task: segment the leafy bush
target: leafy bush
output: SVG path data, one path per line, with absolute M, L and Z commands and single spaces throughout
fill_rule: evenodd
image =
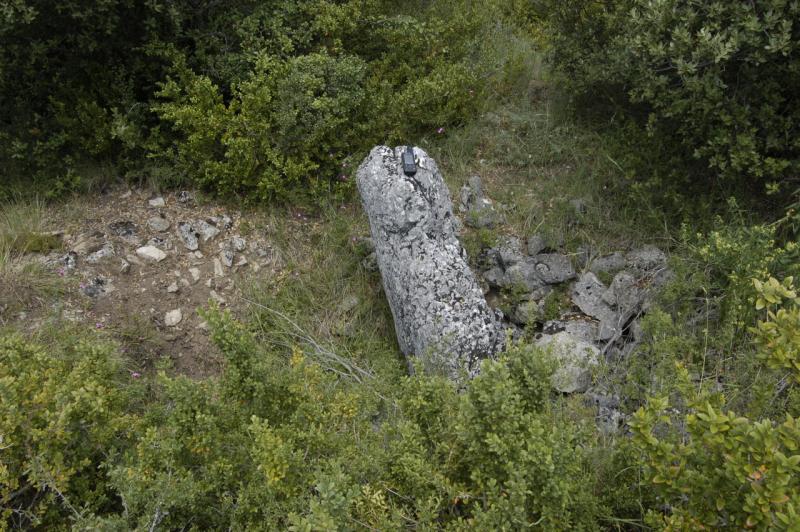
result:
M 612 2 L 587 1 L 550 4 L 555 62 L 570 88 L 596 104 L 602 95 L 628 108 L 659 142 L 650 148 L 662 151 L 671 145 L 682 148 L 684 161 L 701 160 L 713 173 L 729 180 L 760 183 L 797 174 L 800 149 L 798 130 L 800 108 L 793 88 L 800 83 L 800 29 L 794 22 L 800 14 L 798 3 L 779 0 L 755 3 L 746 2 L 669 0 L 657 2 L 638 0 L 616 0 Z
M 486 97 L 477 81 L 500 75 L 504 64 L 474 50 L 502 10 L 494 4 L 479 7 L 463 0 L 441 0 L 410 9 L 380 0 L 285 0 L 267 3 L 250 0 L 227 2 L 136 2 L 132 0 L 76 1 L 64 5 L 34 0 L 18 0 L 8 8 L 0 28 L 0 94 L 7 103 L 0 112 L 0 157 L 18 188 L 25 189 L 24 183 L 44 184 L 51 196 L 86 184 L 94 166 L 109 162 L 130 176 L 169 176 L 169 182 L 189 181 L 219 194 L 240 194 L 259 200 L 315 197 L 341 188 L 351 172 L 350 164 L 375 143 L 414 140 L 443 126 L 459 123 L 479 109 Z

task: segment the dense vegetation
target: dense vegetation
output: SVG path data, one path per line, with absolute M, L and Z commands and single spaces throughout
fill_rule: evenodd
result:
M 450 169 L 462 164 L 464 150 L 494 170 L 521 174 L 541 161 L 574 168 L 586 194 L 599 194 L 631 231 L 656 232 L 665 220 L 682 223 L 667 230 L 675 276 L 644 320 L 644 341 L 616 383 L 630 420 L 619 434 L 602 434 L 582 400 L 552 393 L 548 355 L 523 343 L 483 366 L 481 375 L 461 390 L 435 376 L 398 377 L 392 363 L 347 359 L 288 334 L 281 336 L 273 311 L 256 306 L 246 322 L 211 307 L 207 315 L 213 339 L 226 357 L 222 375 L 200 381 L 172 375 L 167 367 L 146 376 L 131 372 L 117 346 L 102 335 L 63 330 L 38 340 L 0 329 L 0 529 L 20 527 L 98 529 L 506 529 L 723 529 L 795 530 L 800 519 L 800 255 L 796 201 L 800 124 L 800 6 L 790 1 L 743 2 L 666 0 L 468 2 L 456 0 L 404 2 L 401 9 L 376 0 L 189 1 L 76 0 L 65 2 L 15 0 L 0 8 L 0 158 L 5 169 L 0 200 L 26 190 L 46 190 L 55 196 L 121 175 L 158 184 L 192 183 L 215 194 L 262 202 L 347 199 L 351 170 L 371 144 L 413 138 L 429 143 Z M 531 78 L 533 50 L 546 50 L 552 75 L 545 97 Z M 562 125 L 542 124 L 541 101 L 560 103 Z M 310 307 L 307 292 L 278 293 L 286 307 Z M 492 234 L 467 235 L 482 245 Z M 348 250 L 345 236 L 330 246 Z M 356 258 L 337 267 L 359 269 Z M 0 237 L 0 262 L 9 249 Z

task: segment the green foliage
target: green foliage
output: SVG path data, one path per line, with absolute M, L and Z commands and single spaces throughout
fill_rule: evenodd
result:
M 85 512 L 114 511 L 117 507 L 117 498 L 109 486 L 103 470 L 98 468 L 123 440 L 133 420 L 126 412 L 127 396 L 122 387 L 120 363 L 110 355 L 112 347 L 79 343 L 59 351 L 52 351 L 28 342 L 17 336 L 0 336 L 0 483 L 0 511 L 5 522 L 20 527 L 32 525 L 49 526 L 61 523 L 66 518 L 78 518 Z
M 684 161 L 684 170 L 694 158 L 707 167 L 706 176 L 718 175 L 730 181 L 762 183 L 772 180 L 778 181 L 797 172 L 800 147 L 797 127 L 800 110 L 792 88 L 800 82 L 800 29 L 794 22 L 800 14 L 798 3 L 782 0 L 753 3 L 744 2 L 668 0 L 653 2 L 641 0 L 616 0 L 612 2 L 585 1 L 549 4 L 555 62 L 572 91 L 597 105 L 598 98 L 626 107 L 658 142 L 650 148 L 673 152 Z
M 655 526 L 671 530 L 707 528 L 753 528 L 777 530 L 792 530 L 800 517 L 800 429 L 795 418 L 788 415 L 783 423 L 776 423 L 770 420 L 754 421 L 723 411 L 722 398 L 689 392 L 685 405 L 685 416 L 680 416 L 681 430 L 666 432 L 658 426 L 671 421 L 666 397 L 652 400 L 635 414 L 630 424 L 634 432 L 634 443 L 645 456 L 645 475 L 672 511 L 663 517 L 652 512 L 648 520 Z M 684 368 L 682 375 L 686 389 L 692 389 Z
M 63 352 L 47 351 L 17 336 L 2 339 L 1 408 L 3 517 L 8 525 L 31 523 L 49 527 L 70 517 L 78 528 L 209 528 L 314 530 L 376 528 L 514 529 L 535 524 L 550 529 L 595 529 L 602 510 L 593 493 L 592 475 L 584 466 L 584 432 L 553 415 L 550 396 L 551 363 L 536 350 L 522 346 L 511 349 L 502 360 L 485 362 L 482 374 L 460 393 L 450 381 L 435 377 L 405 377 L 390 398 L 379 394 L 370 386 L 326 370 L 296 347 L 290 355 L 265 349 L 245 327 L 226 314 L 213 309 L 206 314 L 214 339 L 228 362 L 221 378 L 198 381 L 160 374 L 123 384 L 118 365 L 108 349 L 82 344 Z
M 353 163 L 375 142 L 404 142 L 463 121 L 481 108 L 486 97 L 481 88 L 491 79 L 512 81 L 506 64 L 515 61 L 507 51 L 502 58 L 476 50 L 476 44 L 496 29 L 497 16 L 514 32 L 513 19 L 499 3 L 478 7 L 464 0 L 441 0 L 410 9 L 379 0 L 284 0 L 268 3 L 249 0 L 226 2 L 104 0 L 98 3 L 81 0 L 62 5 L 34 0 L 18 0 L 6 7 L 0 34 L 0 93 L 6 103 L 0 111 L 0 152 L 13 190 L 27 190 L 32 183 L 53 196 L 91 184 L 91 166 L 108 161 L 130 177 L 168 176 L 169 182 L 191 182 L 217 194 L 249 196 L 252 200 L 318 199 L 321 195 L 347 189 Z

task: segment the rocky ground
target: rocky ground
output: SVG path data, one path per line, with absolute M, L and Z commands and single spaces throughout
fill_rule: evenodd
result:
M 494 246 L 484 250 L 471 261 L 482 279 L 484 293 L 491 304 L 502 311 L 506 325 L 516 337 L 526 336 L 539 345 L 550 349 L 561 364 L 553 379 L 553 386 L 563 393 L 584 393 L 598 407 L 598 422 L 612 431 L 621 422 L 621 413 L 615 408 L 620 399 L 607 384 L 592 378 L 592 368 L 604 360 L 612 367 L 624 367 L 625 361 L 642 341 L 641 321 L 658 291 L 672 276 L 665 253 L 652 245 L 595 256 L 588 247 L 582 247 L 575 253 L 565 253 L 536 233 L 523 239 L 513 236 L 502 237 Z M 474 176 L 460 191 L 460 210 L 466 225 L 477 230 L 491 228 L 502 223 L 502 208 L 483 194 L 480 177 Z M 577 212 L 582 208 L 580 200 L 574 200 L 573 207 Z
M 160 353 L 149 353 L 150 357 L 171 356 L 176 371 L 194 377 L 201 377 L 217 372 L 220 360 L 208 339 L 206 324 L 197 311 L 213 301 L 236 312 L 240 304 L 238 282 L 254 275 L 274 275 L 283 267 L 279 254 L 264 237 L 252 231 L 240 212 L 198 203 L 192 193 L 186 191 L 157 197 L 140 190 L 122 189 L 84 200 L 77 210 L 73 204 L 46 223 L 61 241 L 60 250 L 35 257 L 65 281 L 69 288 L 64 297 L 40 308 L 25 309 L 11 316 L 1 316 L 3 321 L 34 331 L 55 313 L 70 321 L 90 323 L 98 329 L 106 329 L 123 341 L 123 348 L 143 351 L 143 344 Z

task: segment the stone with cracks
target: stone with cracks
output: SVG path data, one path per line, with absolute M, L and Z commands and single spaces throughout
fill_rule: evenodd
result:
M 378 146 L 373 149 L 357 170 L 357 182 L 363 204 L 368 216 L 384 287 L 394 318 L 399 345 L 404 355 L 421 357 L 427 369 L 443 372 L 455 380 L 476 375 L 481 359 L 491 356 L 503 346 L 503 334 L 496 316 L 485 301 L 481 288 L 466 262 L 466 254 L 455 234 L 455 220 L 449 193 L 435 161 L 419 148 L 413 149 L 417 160 L 417 172 L 413 177 L 403 174 L 400 157 L 405 147 Z

